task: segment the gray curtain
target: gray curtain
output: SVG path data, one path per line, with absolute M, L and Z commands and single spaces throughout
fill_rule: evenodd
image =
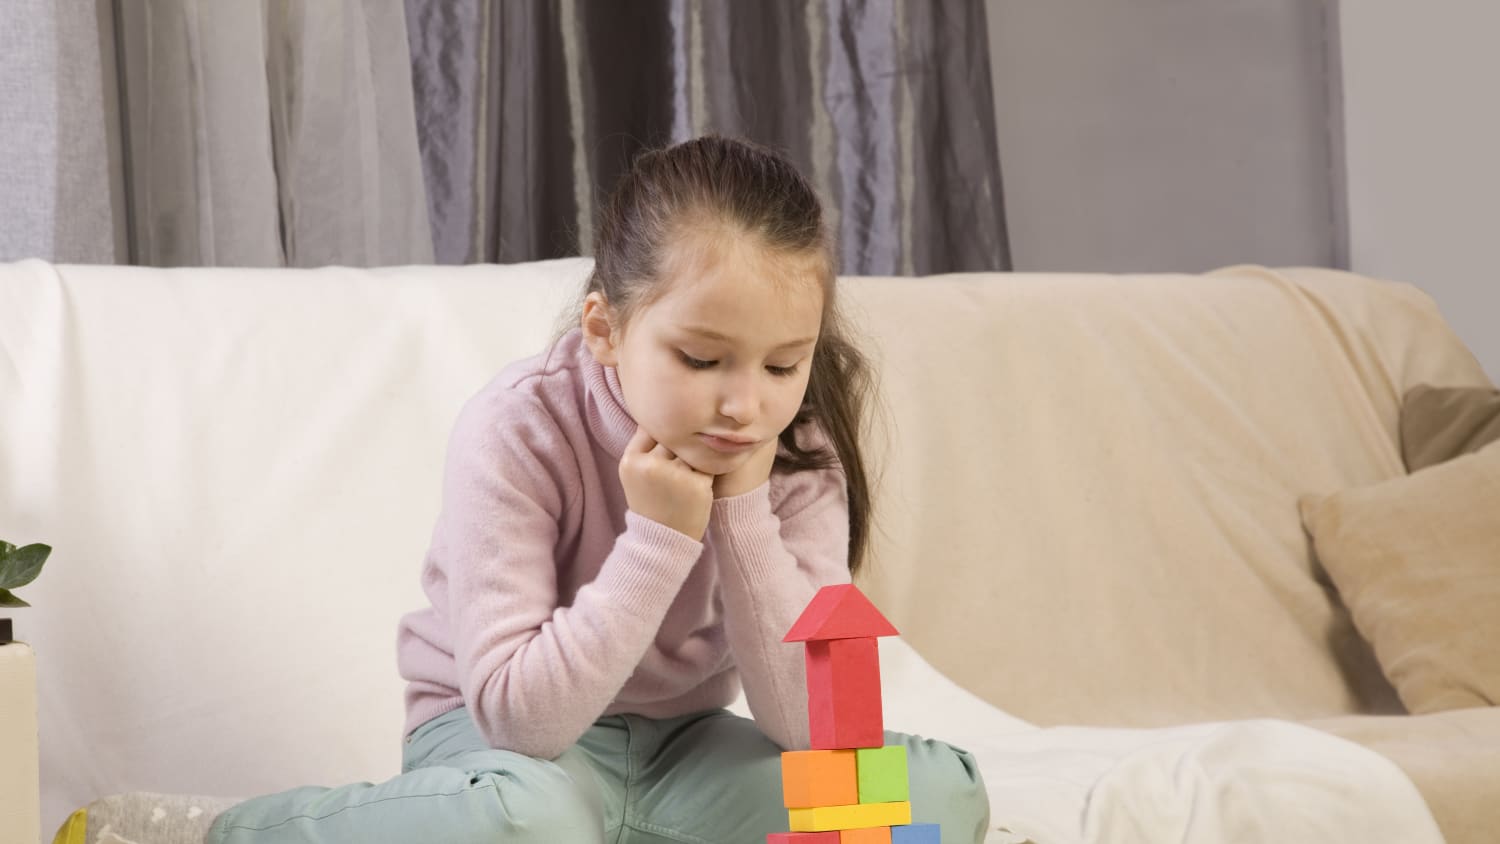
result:
M 829 200 L 844 273 L 909 274 L 1010 268 L 990 83 L 987 30 L 983 0 L 777 0 L 773 2 L 670 0 L 405 0 L 416 110 L 436 258 L 439 263 L 504 262 L 589 253 L 594 208 L 637 151 L 711 131 L 748 137 L 786 151 Z
M 126 252 L 123 229 L 115 225 L 122 217 L 117 148 L 109 136 L 115 124 L 105 112 L 103 65 L 113 59 L 104 57 L 94 0 L 8 0 L 0 5 L 0 261 L 36 258 L 69 263 L 116 263 Z
M 57 23 L 51 0 L 18 0 L 18 5 L 0 25 L 0 154 L 0 238 L 0 260 L 50 256 L 56 247 L 52 222 L 57 213 L 57 112 L 54 101 L 58 72 L 55 34 Z
M 195 0 L 116 0 L 98 4 L 113 38 L 116 85 L 107 94 L 118 97 L 125 199 L 123 212 L 129 263 L 151 265 L 316 266 L 334 264 L 359 266 L 433 262 L 433 251 L 417 142 L 402 0 L 238 0 L 212 3 Z

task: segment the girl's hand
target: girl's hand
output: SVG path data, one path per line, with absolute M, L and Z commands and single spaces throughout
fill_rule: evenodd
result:
M 756 449 L 740 467 L 722 475 L 713 476 L 713 498 L 732 497 L 752 491 L 769 479 L 780 439 L 774 437 Z
M 701 542 L 709 520 L 713 498 L 714 476 L 695 470 L 638 427 L 622 456 L 619 466 L 619 475 L 630 510 L 679 532 Z

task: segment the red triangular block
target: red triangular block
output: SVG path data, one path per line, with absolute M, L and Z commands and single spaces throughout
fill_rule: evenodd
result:
M 784 642 L 810 641 L 899 635 L 898 631 L 863 594 L 852 584 L 824 586 L 814 597 L 785 636 Z

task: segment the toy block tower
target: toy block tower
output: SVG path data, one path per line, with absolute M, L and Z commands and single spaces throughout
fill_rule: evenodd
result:
M 805 643 L 811 750 L 782 753 L 783 793 L 792 832 L 769 834 L 767 844 L 940 844 L 939 826 L 932 824 L 911 824 L 906 748 L 900 745 L 884 746 L 883 714 L 878 655 L 878 637 L 898 635 L 898 631 L 854 585 L 826 586 L 817 593 L 782 641 Z

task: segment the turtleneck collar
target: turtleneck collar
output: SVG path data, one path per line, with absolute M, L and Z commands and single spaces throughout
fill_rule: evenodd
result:
M 577 345 L 575 352 L 588 394 L 586 398 L 587 422 L 595 439 L 614 458 L 619 459 L 636 431 L 637 424 L 627 410 L 616 368 L 600 365 L 583 341 L 580 329 L 574 329 L 568 339 Z

